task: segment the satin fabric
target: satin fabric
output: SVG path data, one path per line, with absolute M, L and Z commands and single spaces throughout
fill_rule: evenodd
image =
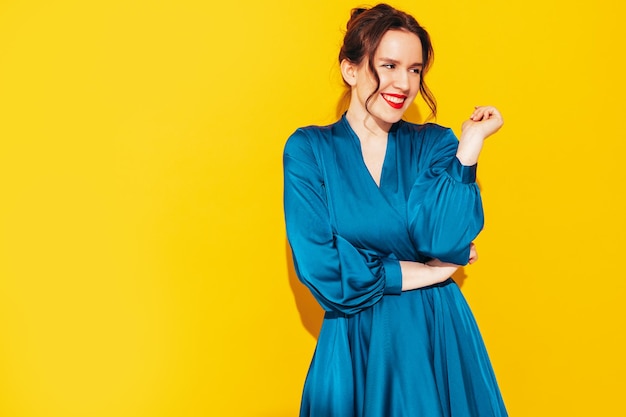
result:
M 451 279 L 440 284 L 402 293 L 399 260 L 427 261 L 432 258 L 463 265 L 468 262 L 470 244 L 483 227 L 483 209 L 476 178 L 476 166 L 463 166 L 455 156 L 458 142 L 451 130 L 434 124 L 417 125 L 402 121 L 395 124 L 390 131 L 379 186 L 375 182 L 364 163 L 359 140 L 344 116 L 336 123 L 325 127 L 313 126 L 298 129 L 288 139 L 284 152 L 284 204 L 288 240 L 291 246 L 297 275 L 326 311 L 314 356 L 305 382 L 300 417 L 483 417 L 507 415 L 487 353 L 473 316 L 456 283 Z

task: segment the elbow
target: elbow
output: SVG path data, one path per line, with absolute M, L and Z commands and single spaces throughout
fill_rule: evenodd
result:
M 469 261 L 471 243 L 478 234 L 473 235 L 473 237 L 468 236 L 458 240 L 447 239 L 435 240 L 431 241 L 424 245 L 420 245 L 419 249 L 419 253 L 424 255 L 429 258 L 434 258 L 444 262 L 459 265 L 466 265 Z
M 428 225 L 421 224 L 421 233 L 414 233 L 417 251 L 427 257 L 439 259 L 440 261 L 464 265 L 469 261 L 470 246 L 482 230 L 484 224 L 482 216 L 476 216 L 474 221 L 454 224 L 446 223 L 435 228 L 431 227 L 427 234 L 424 231 Z
M 299 279 L 309 290 L 318 303 L 324 310 L 339 313 L 346 315 L 353 315 L 376 304 L 383 296 L 384 288 L 368 288 L 367 291 L 359 291 L 355 288 L 345 288 L 345 283 L 338 278 L 334 279 L 323 278 L 299 273 L 298 275 Z

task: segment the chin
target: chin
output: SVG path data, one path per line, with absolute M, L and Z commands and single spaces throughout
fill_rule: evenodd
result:
M 408 108 L 408 105 L 407 108 L 395 109 L 382 115 L 383 117 L 379 118 L 384 122 L 392 124 L 396 123 L 402 119 L 402 118 L 405 114 Z
M 385 122 L 390 124 L 394 124 L 400 121 L 404 115 L 405 113 L 405 111 L 401 111 L 403 112 L 399 112 L 399 114 L 392 116 L 389 117 L 383 120 Z
M 396 123 L 401 120 L 405 113 L 408 108 L 402 108 L 400 109 L 380 109 L 383 111 L 374 112 L 370 113 L 370 117 L 371 116 L 378 121 L 378 123 L 391 125 Z

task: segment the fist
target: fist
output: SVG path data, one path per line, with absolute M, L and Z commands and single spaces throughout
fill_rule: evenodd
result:
M 485 139 L 499 130 L 503 124 L 503 119 L 499 111 L 494 106 L 476 106 L 474 111 L 468 120 L 462 123 L 462 133 L 470 135 L 478 135 Z

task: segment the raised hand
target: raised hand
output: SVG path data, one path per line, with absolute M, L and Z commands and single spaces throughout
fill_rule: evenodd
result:
M 462 124 L 462 132 L 474 134 L 482 136 L 483 140 L 495 133 L 503 126 L 503 119 L 499 111 L 494 106 L 476 106 L 475 109 L 469 119 Z
M 499 130 L 503 124 L 503 119 L 499 111 L 494 106 L 476 106 L 469 120 L 463 121 L 457 154 L 457 157 L 463 165 L 470 166 L 476 163 L 481 152 L 484 140 Z

